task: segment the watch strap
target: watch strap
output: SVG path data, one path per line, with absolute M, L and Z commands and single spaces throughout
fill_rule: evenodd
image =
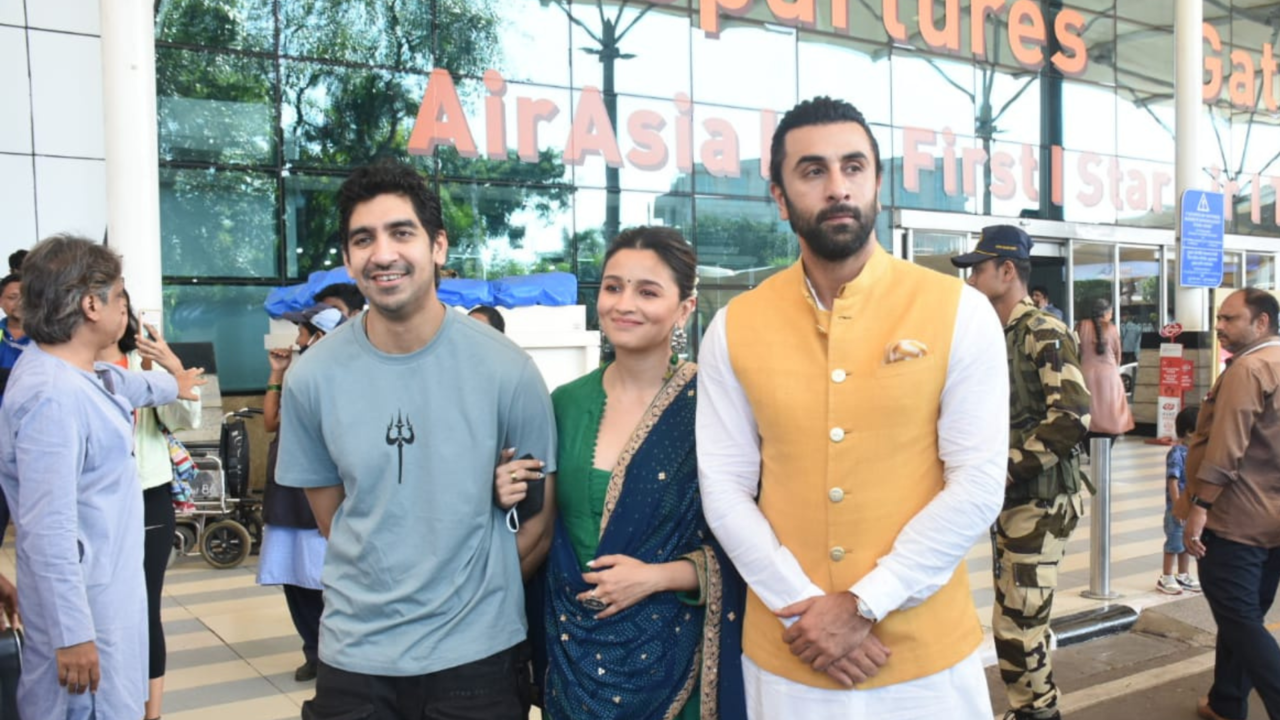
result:
M 1205 500 L 1197 495 L 1193 495 L 1191 498 L 1191 503 L 1206 510 L 1211 510 L 1213 506 L 1213 503 Z

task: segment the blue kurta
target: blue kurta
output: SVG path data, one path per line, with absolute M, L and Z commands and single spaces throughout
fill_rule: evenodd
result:
M 148 691 L 148 643 L 143 554 L 144 520 L 133 455 L 132 408 L 169 403 L 176 398 L 176 381 L 166 373 L 130 373 L 112 365 L 98 364 L 91 374 L 45 352 L 34 344 L 27 348 L 13 370 L 0 414 L 0 484 L 10 503 L 17 532 L 17 586 L 26 635 L 18 700 L 21 716 L 34 719 L 142 718 Z M 55 650 L 94 640 L 100 660 L 101 680 L 97 694 L 71 695 L 59 685 Z

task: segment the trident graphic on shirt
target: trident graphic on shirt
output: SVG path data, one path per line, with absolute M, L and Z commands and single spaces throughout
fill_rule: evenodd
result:
M 398 411 L 395 419 L 388 424 L 386 442 L 389 446 L 394 445 L 398 452 L 398 484 L 402 484 L 403 474 L 403 452 L 404 446 L 413 444 L 415 440 L 415 433 L 411 422 L 408 417 L 401 417 L 401 413 Z M 392 433 L 394 427 L 395 433 Z

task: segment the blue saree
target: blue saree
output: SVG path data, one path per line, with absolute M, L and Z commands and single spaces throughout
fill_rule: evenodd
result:
M 691 362 L 680 367 L 653 402 L 620 455 L 605 492 L 595 556 L 623 554 L 651 564 L 685 559 L 695 564 L 701 583 L 697 600 L 672 592 L 654 594 L 632 607 L 602 621 L 576 597 L 589 589 L 563 515 L 558 517 L 547 567 L 545 623 L 547 660 L 543 708 L 552 720 L 594 719 L 639 720 L 676 718 L 697 707 L 702 719 L 745 720 L 740 642 L 744 588 L 728 558 L 720 551 L 703 518 L 698 486 L 695 442 L 696 368 Z M 589 478 L 604 400 L 601 369 L 555 391 L 557 423 L 562 441 L 558 458 L 560 483 Z

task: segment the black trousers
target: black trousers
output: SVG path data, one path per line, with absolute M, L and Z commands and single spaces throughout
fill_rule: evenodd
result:
M 1280 548 L 1261 548 L 1230 541 L 1207 530 L 1201 535 L 1207 552 L 1199 562 L 1200 580 L 1218 629 L 1213 685 L 1209 693 L 1210 705 L 1216 713 L 1227 718 L 1247 717 L 1249 692 L 1256 688 L 1271 720 L 1280 720 L 1280 646 L 1265 626 L 1264 619 L 1274 601 L 1280 581 Z
M 322 591 L 286 584 L 282 586 L 293 624 L 303 642 L 303 650 L 305 658 L 308 662 L 316 661 L 318 645 L 320 624 L 324 606 Z
M 320 662 L 318 669 L 316 698 L 303 703 L 302 720 L 524 720 L 527 716 L 522 709 L 522 694 L 527 691 L 518 674 L 516 646 L 483 659 L 426 675 L 395 677 L 366 675 L 345 671 Z
M 166 484 L 143 491 L 145 536 L 144 545 L 144 573 L 146 585 L 149 633 L 149 678 L 156 679 L 165 676 L 167 652 L 161 617 L 161 596 L 165 572 L 173 545 L 175 530 L 175 514 L 170 486 Z

